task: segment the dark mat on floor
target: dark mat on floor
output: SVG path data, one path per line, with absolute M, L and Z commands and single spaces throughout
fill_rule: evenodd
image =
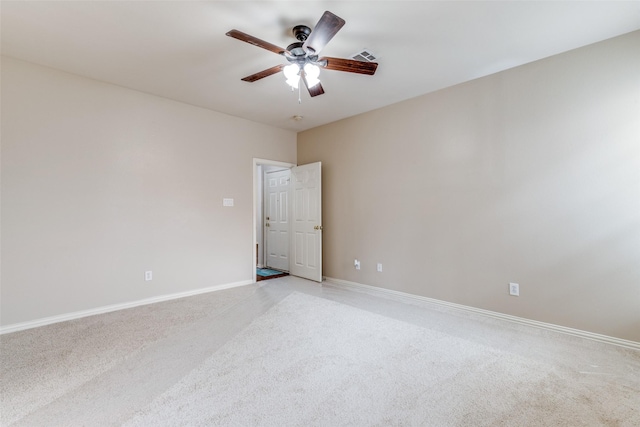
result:
M 269 269 L 267 268 L 257 268 L 256 271 L 257 275 L 256 276 L 256 280 L 259 281 L 288 276 L 288 273 L 285 273 L 281 271 Z
M 270 276 L 283 274 L 283 272 L 266 268 L 257 268 L 256 271 L 257 275 L 264 277 L 268 277 Z

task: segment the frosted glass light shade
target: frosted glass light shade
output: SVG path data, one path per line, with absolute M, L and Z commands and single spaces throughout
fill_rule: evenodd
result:
M 299 76 L 300 68 L 297 64 L 289 64 L 283 68 L 283 72 L 287 80 L 286 81 L 290 86 L 297 89 L 299 84 L 300 74 Z
M 319 67 L 313 64 L 308 63 L 304 66 L 304 70 L 308 87 L 313 87 L 320 83 L 319 77 L 320 71 Z

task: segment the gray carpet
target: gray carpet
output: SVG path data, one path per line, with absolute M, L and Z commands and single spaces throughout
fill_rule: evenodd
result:
M 107 315 L 120 319 L 95 323 L 103 315 L 90 318 L 2 337 L 2 425 L 123 425 L 128 426 L 197 425 L 301 425 L 540 426 L 640 426 L 640 352 L 540 331 L 491 320 L 471 318 L 329 288 L 313 287 L 296 278 L 275 279 L 263 287 L 251 286 L 144 308 Z M 125 345 L 115 345 L 111 334 L 140 316 L 139 309 L 147 310 L 140 323 L 152 330 L 139 334 L 124 333 Z M 45 351 L 20 364 L 16 344 Z M 68 328 L 70 323 L 84 324 L 91 319 L 91 327 L 75 326 L 61 334 L 42 334 L 43 329 Z M 57 340 L 63 345 L 35 343 L 33 338 Z M 508 342 L 520 336 L 524 343 Z

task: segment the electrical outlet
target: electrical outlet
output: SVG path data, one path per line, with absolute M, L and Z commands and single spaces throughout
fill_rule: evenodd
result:
M 513 296 L 519 296 L 519 284 L 517 283 L 509 283 L 509 294 Z
M 356 259 L 354 261 L 354 266 L 356 270 L 360 270 L 361 266 L 360 261 Z
M 145 281 L 151 281 L 152 279 L 152 271 L 145 271 Z
M 381 272 L 383 271 L 382 267 L 382 263 L 377 263 L 377 272 Z

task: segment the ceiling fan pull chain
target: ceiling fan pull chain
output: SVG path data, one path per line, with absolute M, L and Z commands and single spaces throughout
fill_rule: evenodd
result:
M 301 89 L 299 84 L 298 89 L 299 93 L 299 97 L 298 101 L 300 105 L 301 103 Z

